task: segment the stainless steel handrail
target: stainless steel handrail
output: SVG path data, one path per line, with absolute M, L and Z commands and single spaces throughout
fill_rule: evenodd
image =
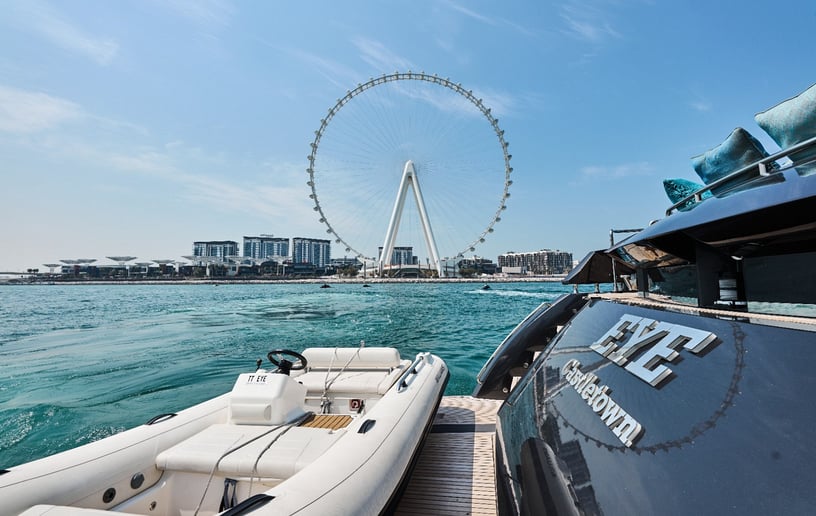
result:
M 727 175 L 697 190 L 693 193 L 677 202 L 666 210 L 666 215 L 669 216 L 677 209 L 693 199 L 696 202 L 702 202 L 702 194 L 743 175 L 748 175 L 748 172 L 758 170 L 759 177 L 772 175 L 780 172 L 786 169 L 772 170 L 769 171 L 767 165 L 791 154 L 810 147 L 816 145 L 816 137 L 813 137 L 790 147 L 768 156 Z M 796 166 L 795 162 L 792 166 Z
M 408 388 L 408 384 L 407 379 L 412 375 L 416 375 L 421 368 L 417 368 L 421 363 L 425 362 L 429 354 L 428 352 L 418 354 L 414 361 L 406 370 L 400 377 L 397 381 L 397 391 L 401 392 Z

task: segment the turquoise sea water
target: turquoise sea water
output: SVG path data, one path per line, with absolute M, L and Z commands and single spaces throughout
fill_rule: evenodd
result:
M 491 284 L 491 290 L 482 290 L 479 283 L 420 283 L 372 284 L 369 289 L 360 284 L 337 284 L 323 290 L 317 284 L 80 285 L 0 286 L 0 469 L 62 451 L 138 425 L 160 413 L 174 412 L 229 390 L 239 373 L 255 369 L 255 361 L 274 348 L 301 349 L 316 346 L 357 346 L 363 339 L 367 346 L 393 346 L 410 359 L 419 351 L 432 351 L 448 363 L 451 373 L 446 395 L 471 394 L 477 372 L 503 338 L 533 309 L 572 288 L 554 282 Z

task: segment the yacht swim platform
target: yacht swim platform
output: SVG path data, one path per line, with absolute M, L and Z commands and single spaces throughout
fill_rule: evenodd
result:
M 465 515 L 489 516 L 497 514 L 496 501 L 494 460 L 494 437 L 496 414 L 501 402 L 495 400 L 479 399 L 468 396 L 444 396 L 442 400 L 408 484 L 394 514 L 401 516 L 421 514 L 446 516 Z

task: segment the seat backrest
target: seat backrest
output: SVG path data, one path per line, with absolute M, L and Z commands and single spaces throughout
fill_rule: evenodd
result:
M 384 369 L 391 369 L 400 366 L 400 354 L 396 348 L 388 347 L 365 347 L 363 348 L 309 348 L 304 350 L 302 354 L 307 360 L 307 368 L 312 369 L 328 369 L 339 370 L 345 367 L 346 370 Z

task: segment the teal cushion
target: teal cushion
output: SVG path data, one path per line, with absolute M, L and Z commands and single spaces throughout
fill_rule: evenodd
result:
M 702 154 L 692 158 L 693 167 L 695 171 L 705 184 L 709 184 L 727 175 L 768 156 L 761 143 L 743 128 L 737 126 L 723 143 Z M 721 191 L 727 190 L 744 182 L 749 178 L 735 180 L 733 184 L 726 184 L 714 189 L 713 193 L 717 194 Z
M 685 179 L 677 178 L 672 179 L 664 179 L 663 183 L 667 196 L 674 205 L 684 199 L 703 187 L 703 185 Z M 677 208 L 683 211 L 690 209 L 696 202 L 692 199 Z M 705 199 L 712 196 L 711 191 L 705 191 L 700 198 Z
M 795 97 L 786 100 L 767 110 L 755 115 L 756 122 L 782 149 L 786 148 L 816 136 L 816 83 Z M 795 163 L 816 159 L 816 149 L 809 149 L 792 154 L 788 157 Z M 797 166 L 797 170 L 801 173 L 808 171 L 812 172 L 816 166 Z

